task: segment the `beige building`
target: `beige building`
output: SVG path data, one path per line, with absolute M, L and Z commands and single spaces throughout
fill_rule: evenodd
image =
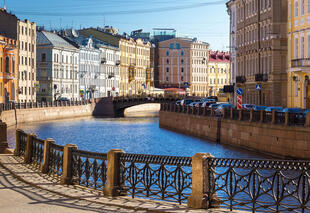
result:
M 116 34 L 115 28 L 113 32 L 107 30 L 110 28 L 98 28 L 96 29 L 92 28 L 87 29 L 79 30 L 79 34 L 83 36 L 88 36 L 92 35 L 95 40 L 99 40 L 115 46 L 120 48 L 120 95 L 136 95 L 147 94 L 151 93 L 154 89 L 153 84 L 154 86 L 153 68 L 151 68 L 150 55 L 151 44 L 140 39 L 134 39 L 126 35 L 122 35 Z
M 211 51 L 209 55 L 208 68 L 208 78 L 209 84 L 208 91 L 208 95 L 213 96 L 217 96 L 218 92 L 222 89 L 224 88 L 224 86 L 229 84 L 230 78 L 230 56 L 228 52 Z
M 17 32 L 18 36 L 19 47 L 18 49 L 19 53 L 18 74 L 18 98 L 19 102 L 36 102 L 36 86 L 35 88 L 36 82 L 36 24 L 27 20 L 24 21 L 18 20 L 17 26 L 18 28 Z
M 236 29 L 236 32 L 231 32 L 231 41 L 236 40 L 236 42 L 232 42 L 236 44 L 235 50 L 236 56 L 236 86 L 242 88 L 244 92 L 243 99 L 243 103 L 250 103 L 262 105 L 274 105 L 287 106 L 287 83 L 286 66 L 287 44 L 287 1 L 283 0 L 267 0 L 263 1 L 253 0 L 230 0 L 227 4 L 231 20 L 231 29 Z M 257 91 L 256 85 L 260 85 L 262 89 Z M 236 23 L 236 27 L 232 25 Z
M 158 54 L 159 86 L 162 88 L 186 88 L 189 95 L 206 96 L 208 91 L 207 67 L 208 61 L 208 52 L 209 44 L 204 42 L 197 41 L 197 39 L 181 38 L 175 38 L 160 42 L 159 41 Z

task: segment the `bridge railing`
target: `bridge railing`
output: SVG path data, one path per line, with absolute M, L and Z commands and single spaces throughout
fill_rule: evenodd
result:
M 121 150 L 111 150 L 107 153 L 98 153 L 79 150 L 76 145 L 70 144 L 63 146 L 57 145 L 53 139 L 41 140 L 33 134 L 27 134 L 21 130 L 17 130 L 15 155 L 24 158 L 24 163 L 30 163 L 40 167 L 42 172 L 57 178 L 63 184 L 79 184 L 94 189 L 103 191 L 105 196 L 119 196 L 128 195 L 132 197 L 145 197 L 149 199 L 163 200 L 181 203 L 187 203 L 188 207 L 195 208 L 208 208 L 221 207 L 233 210 L 243 210 L 255 212 L 310 212 L 310 161 L 240 159 L 216 158 L 207 153 L 198 153 L 191 157 L 164 156 L 158 155 L 128 154 Z
M 3 104 L 5 103 L 0 103 L 0 111 L 6 111 L 18 109 L 27 109 L 36 108 L 55 107 L 62 107 L 73 106 L 86 105 L 92 102 L 91 100 L 84 100 L 80 101 L 54 101 L 38 102 L 34 102 L 16 103 L 9 103 Z
M 203 116 L 212 116 L 221 117 L 224 119 L 238 120 L 243 121 L 255 123 L 261 123 L 282 125 L 291 126 L 303 126 L 310 127 L 310 112 L 304 113 L 300 113 L 278 112 L 274 111 L 270 112 L 249 110 L 243 110 L 245 109 L 239 110 L 234 108 L 226 109 L 222 111 L 215 111 L 207 107 L 194 107 L 177 105 L 174 103 L 161 103 L 161 111 L 168 111 L 172 112 Z

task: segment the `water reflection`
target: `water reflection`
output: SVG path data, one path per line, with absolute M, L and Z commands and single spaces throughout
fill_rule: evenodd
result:
M 112 149 L 122 149 L 128 153 L 158 154 L 163 155 L 186 156 L 191 156 L 199 152 L 210 153 L 217 157 L 252 158 L 265 158 L 261 154 L 221 145 L 209 142 L 188 136 L 172 132 L 164 129 L 160 129 L 158 123 L 158 118 L 112 118 L 102 119 L 87 117 L 86 118 L 70 119 L 36 123 L 21 124 L 17 128 L 22 129 L 28 133 L 36 133 L 41 138 L 53 138 L 57 144 L 64 145 L 70 143 L 76 144 L 80 149 L 99 152 L 106 152 Z M 10 147 L 15 148 L 15 128 L 9 128 L 8 133 L 9 143 Z

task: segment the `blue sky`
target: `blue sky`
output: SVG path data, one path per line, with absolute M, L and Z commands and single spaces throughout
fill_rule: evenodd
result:
M 227 50 L 229 43 L 229 17 L 226 11 L 225 0 L 179 0 L 6 0 L 7 10 L 13 12 L 21 19 L 28 19 L 35 22 L 39 25 L 44 25 L 46 29 L 53 28 L 66 28 L 73 27 L 78 29 L 81 27 L 100 26 L 109 25 L 119 29 L 120 33 L 125 32 L 129 33 L 134 30 L 141 29 L 145 31 L 152 32 L 152 28 L 176 28 L 178 36 L 196 37 L 200 40 L 210 43 L 212 50 Z M 4 0 L 0 0 L 1 8 L 3 5 Z

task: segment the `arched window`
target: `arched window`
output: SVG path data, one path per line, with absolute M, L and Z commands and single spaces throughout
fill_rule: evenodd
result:
M 12 73 L 15 73 L 15 57 L 13 57 L 12 60 Z
M 8 74 L 9 72 L 9 57 L 6 57 L 5 62 L 5 69 Z
M 184 56 L 184 51 L 182 50 L 181 52 L 181 56 Z
M 169 56 L 169 51 L 166 51 L 166 56 Z

